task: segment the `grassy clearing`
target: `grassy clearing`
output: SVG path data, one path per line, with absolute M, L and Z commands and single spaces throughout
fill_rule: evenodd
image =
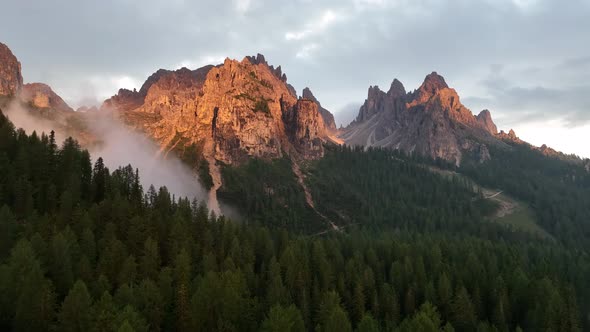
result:
M 534 212 L 531 208 L 521 203 L 517 203 L 519 204 L 509 213 L 501 217 L 495 218 L 493 220 L 516 230 L 526 232 L 537 235 L 541 238 L 546 239 L 554 239 L 550 234 L 537 224 Z
M 495 195 L 499 190 L 482 187 L 478 184 L 474 183 L 474 191 L 480 191 L 487 197 L 494 196 L 488 199 L 497 204 L 497 210 L 490 218 L 491 221 L 500 223 L 515 230 L 530 233 L 545 239 L 554 239 L 552 235 L 538 225 L 534 211 L 528 205 L 518 201 L 503 193 Z M 432 166 L 428 168 L 434 172 L 449 178 L 453 177 L 466 178 L 462 174 L 447 170 L 440 169 Z

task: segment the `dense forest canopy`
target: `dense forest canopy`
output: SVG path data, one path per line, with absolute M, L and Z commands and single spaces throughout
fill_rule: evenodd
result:
M 25 134 L 0 114 L 0 307 L 0 329 L 20 331 L 470 331 L 580 331 L 588 325 L 590 259 L 585 245 L 569 246 L 573 241 L 587 241 L 586 199 L 582 173 L 569 182 L 557 167 L 527 172 L 524 167 L 541 167 L 525 160 L 517 180 L 530 183 L 529 192 L 521 184 L 510 190 L 535 204 L 562 204 L 539 209 L 539 221 L 560 241 L 543 241 L 486 220 L 489 207 L 465 180 L 443 178 L 419 166 L 422 161 L 383 150 L 365 151 L 343 147 L 330 149 L 325 158 L 306 166 L 307 181 L 317 201 L 317 210 L 346 227 L 346 231 L 313 236 L 325 226 L 305 202 L 287 161 L 254 161 L 239 168 L 225 168 L 224 198 L 236 201 L 246 217 L 239 223 L 211 214 L 203 203 L 171 195 L 166 188 L 141 188 L 138 172 L 129 166 L 110 171 L 99 158 L 94 163 L 72 138 L 58 144 L 51 135 Z M 484 166 L 466 165 L 464 171 L 478 181 L 488 182 L 483 172 L 506 172 L 493 162 Z M 545 191 L 545 185 L 556 189 L 555 196 L 532 194 Z M 549 213 L 563 213 L 563 224 Z

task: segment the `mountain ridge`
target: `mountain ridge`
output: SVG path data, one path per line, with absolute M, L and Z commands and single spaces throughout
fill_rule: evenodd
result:
M 373 146 L 388 147 L 402 150 L 408 153 L 418 153 L 435 159 L 439 158 L 459 165 L 463 157 L 469 155 L 483 162 L 490 158 L 488 144 L 505 145 L 502 141 L 496 138 L 497 129 L 488 110 L 484 110 L 476 116 L 461 103 L 458 93 L 447 85 L 446 80 L 435 71 L 426 76 L 421 86 L 415 91 L 407 92 L 401 82 L 395 78 L 387 92 L 382 91 L 376 86 L 369 87 L 367 98 L 359 110 L 357 118 L 338 135 L 348 144 L 368 147 Z
M 508 147 L 512 144 L 526 144 L 546 155 L 561 159 L 574 160 L 570 156 L 546 147 L 535 147 L 518 138 L 514 132 L 498 131 L 489 109 L 475 115 L 461 104 L 458 93 L 448 85 L 443 77 L 436 72 L 427 75 L 419 89 L 409 92 L 397 78 L 393 80 L 386 93 L 377 86 L 369 86 L 367 98 L 354 121 L 345 128 L 336 129 L 333 114 L 324 108 L 308 87 L 302 89 L 302 96 L 298 97 L 294 87 L 287 83 L 287 77 L 280 66 L 275 67 L 269 64 L 263 55 L 247 56 L 241 61 L 226 59 L 222 64 L 206 66 L 192 70 L 184 67 L 176 70 L 159 69 L 146 78 L 139 90 L 120 89 L 116 94 L 105 100 L 99 108 L 80 107 L 77 113 L 45 83 L 23 83 L 20 62 L 7 46 L 0 43 L 0 58 L 5 59 L 0 67 L 1 95 L 10 98 L 18 97 L 21 102 L 39 109 L 58 112 L 61 118 L 83 118 L 82 113 L 88 113 L 90 119 L 98 113 L 111 114 L 123 120 L 127 125 L 145 133 L 162 145 L 162 152 L 167 153 L 185 144 L 184 150 L 202 150 L 206 145 L 198 138 L 216 135 L 214 144 L 208 144 L 209 153 L 215 160 L 225 164 L 240 163 L 250 157 L 277 158 L 286 155 L 300 154 L 303 159 L 318 158 L 323 155 L 323 144 L 329 142 L 357 145 L 391 147 L 453 162 L 458 165 L 465 154 L 484 162 L 489 159 L 488 144 Z M 215 93 L 215 88 L 206 90 L 215 98 L 205 98 L 205 85 L 218 87 L 209 73 L 216 70 L 223 72 L 226 65 L 235 69 L 226 79 L 232 85 L 238 72 L 242 80 L 251 79 L 258 87 L 238 86 L 244 91 L 237 93 L 228 88 L 222 93 Z M 212 130 L 216 103 L 227 103 L 221 114 L 220 130 Z M 255 123 L 246 133 L 239 132 L 244 128 L 237 120 Z M 259 112 L 267 113 L 268 102 L 272 122 L 260 116 Z M 198 100 L 208 103 L 209 109 L 201 113 L 195 110 L 203 107 Z M 226 115 L 237 108 L 242 108 L 230 120 Z M 191 125 L 190 117 L 191 109 L 198 121 Z M 276 85 L 281 94 L 272 91 Z M 206 114 L 207 119 L 200 117 L 199 113 Z M 95 144 L 94 140 L 86 140 L 88 144 Z M 189 128 L 197 130 L 192 135 Z M 265 77 L 257 77 L 259 71 Z

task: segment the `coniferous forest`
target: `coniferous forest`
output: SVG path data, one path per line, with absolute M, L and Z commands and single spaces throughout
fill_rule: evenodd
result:
M 109 171 L 101 158 L 95 161 L 72 139 L 57 143 L 53 135 L 25 134 L 0 114 L 0 322 L 0 330 L 29 331 L 550 331 L 581 331 L 589 328 L 590 266 L 588 239 L 588 176 L 578 172 L 573 180 L 574 165 L 562 172 L 536 154 L 495 152 L 509 155 L 515 176 L 509 179 L 502 165 L 494 162 L 481 166 L 467 163 L 461 171 L 482 183 L 503 185 L 516 196 L 534 205 L 541 225 L 554 236 L 554 240 L 539 239 L 489 221 L 487 215 L 492 208 L 472 189 L 468 180 L 439 176 L 425 169 L 418 158 L 380 150 L 330 148 L 325 158 L 306 166 L 307 181 L 321 214 L 346 226 L 345 231 L 321 233 L 326 226 L 306 204 L 286 160 L 271 162 L 254 161 L 241 167 L 224 169 L 223 198 L 233 200 L 245 217 L 239 223 L 210 213 L 203 203 L 171 195 L 166 188 L 141 188 L 139 173 L 131 166 Z M 267 174 L 266 181 L 255 181 L 260 174 Z

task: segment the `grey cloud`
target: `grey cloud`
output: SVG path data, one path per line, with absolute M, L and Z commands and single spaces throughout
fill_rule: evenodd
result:
M 493 110 L 503 110 L 500 114 L 504 116 L 501 125 L 508 127 L 523 123 L 556 120 L 564 121 L 567 125 L 572 127 L 586 125 L 590 120 L 590 97 L 588 93 L 590 86 L 579 86 L 566 89 L 549 88 L 540 86 L 534 87 L 515 87 L 510 86 L 501 88 L 493 88 L 489 97 L 471 97 L 463 99 L 466 105 L 477 105 L 478 109 L 487 107 Z
M 356 102 L 352 102 L 343 106 L 343 107 L 339 109 L 334 111 L 335 116 L 338 127 L 342 126 L 346 127 L 349 124 L 354 120 L 355 120 L 359 112 L 361 104 Z
M 346 105 L 364 101 L 368 85 L 388 86 L 395 76 L 410 90 L 416 88 L 427 73 L 436 70 L 469 101 L 486 99 L 490 104 L 480 106 L 508 114 L 537 111 L 558 117 L 565 111 L 573 119 L 586 119 L 582 107 L 588 103 L 583 92 L 586 87 L 575 82 L 581 77 L 590 75 L 588 39 L 590 28 L 590 1 L 580 0 L 563 2 L 548 0 L 527 1 L 525 6 L 514 0 L 476 1 L 452 0 L 395 1 L 331 0 L 314 1 L 302 0 L 287 1 L 251 0 L 241 7 L 239 1 L 129 0 L 81 1 L 73 0 L 43 1 L 23 0 L 4 3 L 0 25 L 3 41 L 10 46 L 22 62 L 26 81 L 46 81 L 71 102 L 91 97 L 92 89 L 73 89 L 92 76 L 109 77 L 128 76 L 140 82 L 159 68 L 172 68 L 184 62 L 195 63 L 200 59 L 221 55 L 236 58 L 260 52 L 273 64 L 282 66 L 292 84 L 299 90 L 306 86 L 313 86 L 315 95 L 327 109 L 335 110 L 346 109 Z M 495 64 L 496 75 L 505 80 L 496 90 L 480 82 L 488 73 L 489 64 Z M 321 27 L 322 17 L 328 10 L 336 16 L 329 24 Z M 287 39 L 286 34 L 314 30 L 301 38 Z M 308 57 L 296 57 L 307 46 Z M 335 112 L 337 122 L 346 122 L 338 118 L 346 112 Z M 531 110 L 517 111 L 522 104 Z M 552 70 L 545 70 L 546 64 L 552 64 Z

